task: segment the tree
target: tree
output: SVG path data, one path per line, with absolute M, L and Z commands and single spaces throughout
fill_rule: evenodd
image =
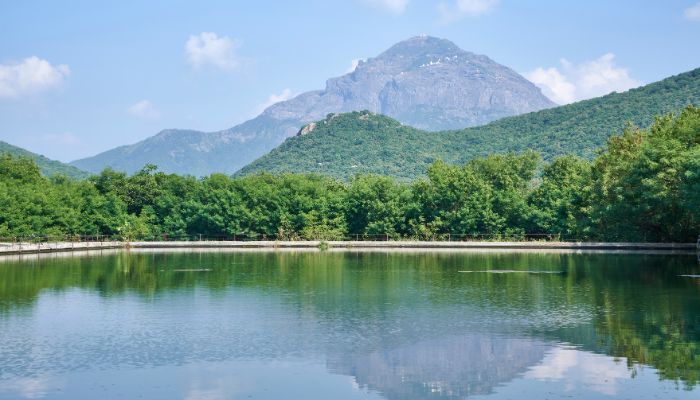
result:
M 587 238 L 591 235 L 589 223 L 590 215 L 590 201 L 591 165 L 588 161 L 574 156 L 565 156 L 556 159 L 544 168 L 541 183 L 529 196 L 530 211 L 528 229 L 529 233 L 554 234 L 569 240 L 578 240 Z
M 348 224 L 349 233 L 355 235 L 388 235 L 392 237 L 397 237 L 406 232 L 406 217 L 407 207 L 410 202 L 410 189 L 405 185 L 398 183 L 392 178 L 374 175 L 361 175 L 355 177 L 350 183 L 344 200 L 345 206 L 345 218 Z
M 494 212 L 492 204 L 493 198 L 493 191 L 491 186 L 478 176 L 470 166 L 450 166 L 438 160 L 428 169 L 428 180 L 420 180 L 413 185 L 413 193 L 418 207 L 410 223 L 414 235 L 422 235 L 429 231 L 435 234 L 466 234 L 495 233 L 499 232 L 503 225 L 503 219 Z
M 695 206 L 700 195 L 697 190 L 698 168 L 697 155 L 700 144 L 700 108 L 688 107 L 677 116 L 671 115 L 659 117 L 649 130 L 627 129 L 621 137 L 610 138 L 606 151 L 594 163 L 593 217 L 600 236 L 609 240 L 657 241 L 693 241 L 698 233 L 698 210 Z

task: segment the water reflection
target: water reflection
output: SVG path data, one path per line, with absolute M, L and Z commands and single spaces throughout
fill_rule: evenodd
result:
M 349 399 L 381 396 L 387 399 L 458 398 L 467 396 L 518 397 L 515 389 L 536 394 L 558 381 L 560 392 L 587 397 L 618 395 L 622 389 L 633 392 L 644 381 L 640 396 L 656 396 L 681 387 L 674 397 L 692 393 L 700 379 L 700 280 L 680 276 L 700 273 L 695 256 L 546 253 L 399 253 L 239 252 L 141 253 L 108 252 L 77 257 L 36 257 L 0 262 L 0 396 L 32 398 L 67 396 L 93 398 L 95 392 L 79 390 L 81 377 L 108 387 L 120 376 L 122 394 L 130 396 L 128 376 L 147 372 L 155 397 L 185 397 L 190 391 L 203 398 L 220 392 L 224 398 L 282 395 L 268 384 L 277 381 L 294 387 L 288 371 L 305 370 L 320 387 L 315 393 L 346 393 Z M 211 373 L 195 382 L 182 373 L 196 364 Z M 244 375 L 250 377 L 235 388 L 222 383 Z M 173 375 L 181 375 L 189 386 L 172 386 Z M 351 382 L 337 377 L 351 376 Z
M 328 366 L 331 371 L 355 377 L 357 383 L 382 394 L 388 399 L 459 398 L 471 395 L 491 393 L 497 385 L 508 382 L 522 374 L 542 360 L 546 351 L 549 346 L 539 340 L 506 337 L 486 334 L 468 334 L 461 336 L 451 336 L 419 342 L 404 346 L 377 350 L 370 353 L 346 353 L 333 355 L 329 358 Z

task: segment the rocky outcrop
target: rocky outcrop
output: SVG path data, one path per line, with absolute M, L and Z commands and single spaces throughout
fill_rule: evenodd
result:
M 316 128 L 317 124 L 314 122 L 311 123 L 301 128 L 297 134 L 297 136 L 302 136 L 307 134 L 311 132 Z

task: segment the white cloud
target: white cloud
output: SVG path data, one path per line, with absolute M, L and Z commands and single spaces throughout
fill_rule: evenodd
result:
M 367 60 L 365 59 L 353 59 L 352 61 L 351 59 L 351 64 L 349 68 L 344 72 L 346 73 L 352 73 L 356 69 L 360 62 L 364 62 Z
M 642 83 L 632 78 L 626 68 L 616 66 L 614 62 L 615 54 L 608 53 L 595 60 L 574 64 L 565 59 L 560 60 L 560 68 L 554 67 L 546 68 L 540 67 L 523 75 L 541 88 L 544 94 L 556 103 L 565 104 L 608 94 L 614 91 L 622 92 L 641 85 Z
M 0 64 L 0 98 L 17 98 L 24 95 L 36 93 L 51 89 L 60 86 L 66 77 L 70 75 L 70 68 L 66 65 L 52 66 L 48 61 L 32 56 L 18 63 L 4 64 Z
M 285 88 L 281 93 L 277 94 L 271 94 L 266 101 L 258 105 L 255 112 L 256 116 L 272 105 L 282 101 L 290 100 L 294 95 L 292 91 L 288 88 Z
M 491 12 L 500 2 L 500 0 L 457 0 L 452 4 L 442 2 L 438 4 L 438 10 L 444 23 L 447 23 L 455 21 L 464 17 L 477 17 Z
M 199 68 L 209 65 L 224 70 L 232 70 L 239 66 L 240 61 L 235 54 L 235 49 L 241 46 L 239 42 L 226 36 L 220 37 L 215 33 L 211 32 L 203 32 L 198 35 L 191 35 L 185 45 L 185 49 L 188 60 L 194 68 Z
M 576 99 L 576 86 L 572 83 L 556 68 L 549 68 L 545 69 L 540 67 L 525 75 L 527 79 L 534 83 L 542 89 L 545 95 L 555 102 L 560 104 L 564 104 L 572 102 Z
M 692 21 L 700 21 L 700 2 L 696 4 L 686 9 L 685 8 L 684 14 L 685 18 Z
M 156 119 L 160 117 L 160 113 L 158 112 L 150 101 L 146 100 L 141 100 L 132 105 L 128 107 L 127 112 L 131 115 L 138 118 L 143 119 Z
M 363 2 L 373 7 L 384 10 L 397 15 L 404 13 L 409 2 L 409 0 L 363 0 Z

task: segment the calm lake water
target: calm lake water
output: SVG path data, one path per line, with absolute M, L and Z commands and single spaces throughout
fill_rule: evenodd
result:
M 700 399 L 700 277 L 700 265 L 695 255 L 675 255 L 467 252 L 116 252 L 0 259 L 0 398 L 5 399 L 398 399 L 557 399 L 561 398 Z

